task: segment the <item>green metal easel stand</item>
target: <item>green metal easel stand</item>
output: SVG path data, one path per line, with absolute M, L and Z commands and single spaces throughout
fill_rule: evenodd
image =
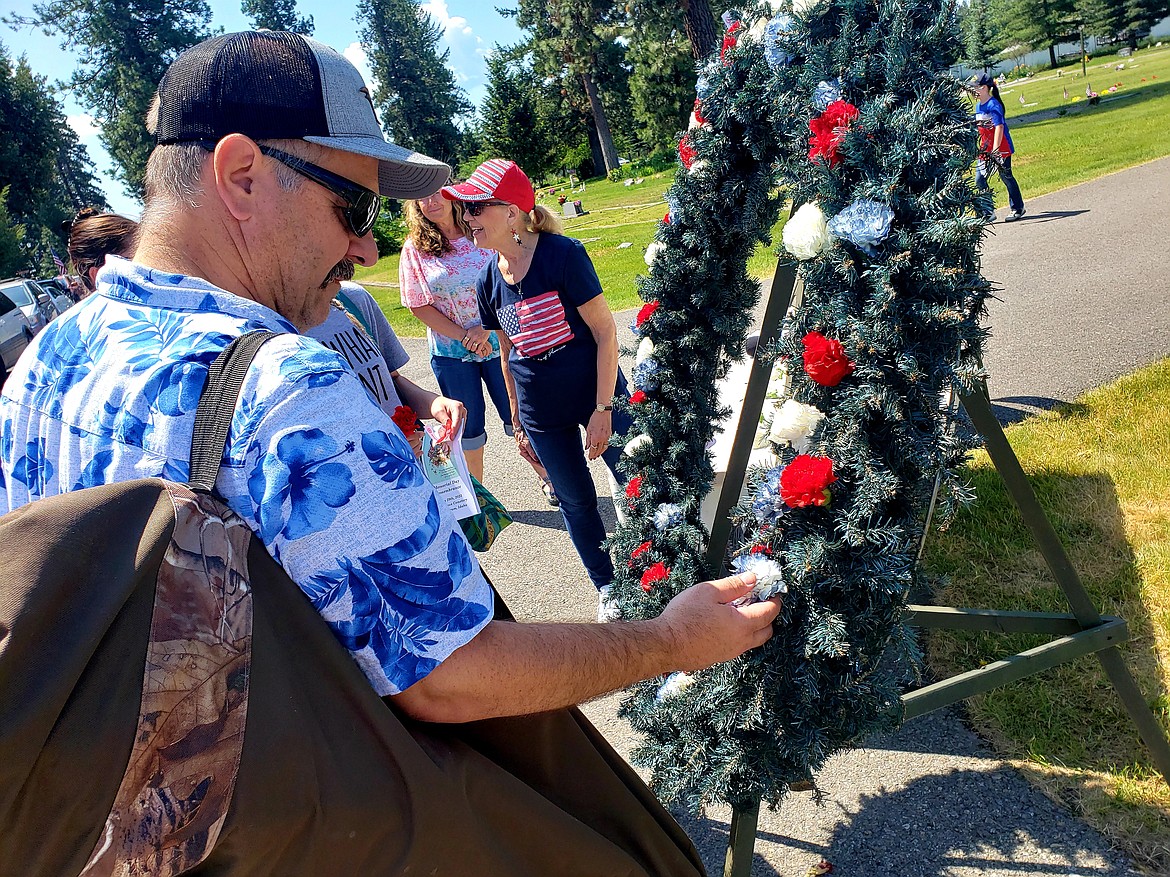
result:
M 972 423 L 983 438 L 988 453 L 1069 604 L 1071 614 L 1026 612 L 917 605 L 908 606 L 907 623 L 923 628 L 1045 634 L 1055 637 L 1051 642 L 904 694 L 902 699 L 905 719 L 913 718 L 1091 654 L 1096 655 L 1163 777 L 1170 783 L 1170 744 L 1117 648 L 1129 638 L 1124 619 L 1100 615 L 1037 498 L 993 411 L 985 384 L 976 393 L 959 397 Z M 724 571 L 731 533 L 730 512 L 740 495 L 772 367 L 756 358 L 751 367 L 745 397 L 718 502 L 706 558 L 711 571 Z M 760 802 L 733 810 L 723 877 L 750 876 Z M 795 265 L 780 259 L 771 287 L 760 334 L 760 349 L 777 339 L 787 310 L 799 290 Z

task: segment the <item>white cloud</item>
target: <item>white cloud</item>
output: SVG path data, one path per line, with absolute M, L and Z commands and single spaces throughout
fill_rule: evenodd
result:
M 83 143 L 96 137 L 100 129 L 95 125 L 93 117 L 87 113 L 81 113 L 67 116 L 66 121 L 74 130 L 79 138 Z
M 448 41 L 455 32 L 467 36 L 471 36 L 473 32 L 466 18 L 459 16 L 451 16 L 446 0 L 428 0 L 421 7 L 435 22 L 441 26 Z
M 364 81 L 376 92 L 377 86 L 369 62 L 367 53 L 359 42 L 353 42 L 343 50 L 342 54 L 347 59 L 357 68 Z

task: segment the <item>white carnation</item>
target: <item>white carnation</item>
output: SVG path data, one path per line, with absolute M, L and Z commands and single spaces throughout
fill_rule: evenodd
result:
M 628 441 L 624 447 L 623 452 L 627 455 L 631 456 L 642 446 L 650 444 L 652 440 L 648 434 L 641 434 Z
M 660 252 L 665 249 L 666 245 L 658 241 L 653 241 L 648 246 L 644 255 L 644 260 L 648 267 L 652 267 L 654 261 Z
M 824 417 L 823 413 L 815 407 L 789 399 L 779 409 L 773 417 L 769 438 L 776 443 L 787 443 L 800 453 L 805 453 L 808 449 L 809 440 Z
M 783 245 L 788 252 L 800 260 L 806 260 L 818 256 L 833 238 L 828 229 L 826 217 L 817 204 L 811 202 L 802 205 L 784 226 L 782 235 Z
M 820 0 L 791 0 L 792 8 L 793 12 L 800 15 L 806 15 L 819 4 Z
M 748 32 L 749 37 L 757 43 L 762 43 L 767 25 L 770 20 L 767 18 L 761 17 L 754 23 Z
M 653 341 L 648 337 L 644 337 L 639 344 L 636 353 L 635 364 L 641 364 L 653 355 L 655 348 Z
M 690 674 L 683 672 L 677 672 L 670 675 L 659 689 L 656 695 L 656 699 L 660 702 L 680 695 L 693 685 L 695 680 Z
M 689 130 L 698 128 L 702 127 L 702 123 L 700 122 L 696 113 L 693 110 L 690 115 L 688 126 Z
M 693 163 L 689 169 L 689 174 L 696 175 L 703 173 L 710 166 L 708 161 L 704 160 L 698 160 Z

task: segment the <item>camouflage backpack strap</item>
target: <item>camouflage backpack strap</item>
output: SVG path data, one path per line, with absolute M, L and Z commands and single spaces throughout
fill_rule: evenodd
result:
M 253 605 L 247 560 L 252 531 L 212 493 L 243 377 L 259 346 L 274 334 L 265 332 L 241 336 L 212 364 L 196 417 L 192 451 L 190 487 L 164 482 L 175 510 L 175 525 L 157 576 L 137 731 L 130 759 L 104 828 L 82 875 L 178 875 L 200 864 L 214 848 L 230 807 L 241 757 L 247 715 Z

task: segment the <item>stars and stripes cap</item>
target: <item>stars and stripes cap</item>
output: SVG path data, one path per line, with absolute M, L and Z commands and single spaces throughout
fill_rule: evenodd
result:
M 529 177 L 513 161 L 501 159 L 491 159 L 478 166 L 465 182 L 443 187 L 441 191 L 444 197 L 453 201 L 475 201 L 498 200 L 513 204 L 526 212 L 531 212 L 535 206 L 535 193 Z
M 450 169 L 445 163 L 386 141 L 378 122 L 370 91 L 354 65 L 332 48 L 302 35 L 278 31 L 249 31 L 215 36 L 183 51 L 168 68 L 159 86 L 155 143 L 161 145 L 199 141 L 216 141 L 235 132 L 257 139 L 301 139 L 335 149 L 371 157 L 379 160 L 379 189 L 383 196 L 411 199 L 433 195 L 449 177 Z

